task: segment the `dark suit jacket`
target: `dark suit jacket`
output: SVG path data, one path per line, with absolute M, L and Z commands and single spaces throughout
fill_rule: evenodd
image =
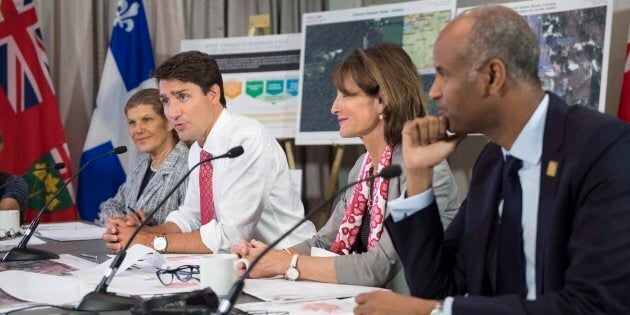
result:
M 406 276 L 412 295 L 427 298 L 441 298 L 454 295 L 453 314 L 611 314 L 628 313 L 630 309 L 630 126 L 618 120 L 581 106 L 569 107 L 555 95 L 549 93 L 550 99 L 544 133 L 536 247 L 536 281 L 537 299 L 533 301 L 524 300 L 515 295 L 493 296 L 493 285 L 488 250 L 492 250 L 491 231 L 497 209 L 496 195 L 501 181 L 502 153 L 499 146 L 490 142 L 482 151 L 474 168 L 469 192 L 457 215 L 447 230 L 442 232 L 439 215 L 434 204 L 397 223 L 388 218 L 386 224 L 405 269 Z M 559 163 L 555 177 L 546 174 L 550 160 Z

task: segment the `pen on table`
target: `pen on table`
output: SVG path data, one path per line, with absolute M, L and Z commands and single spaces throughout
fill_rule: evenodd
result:
M 94 260 L 98 260 L 98 256 L 94 255 L 87 254 L 81 253 L 80 256 L 82 257 L 89 258 Z

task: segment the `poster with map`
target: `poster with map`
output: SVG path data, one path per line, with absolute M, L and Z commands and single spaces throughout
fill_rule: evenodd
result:
M 366 48 L 381 42 L 389 42 L 399 45 L 410 55 L 422 78 L 426 94 L 434 78 L 433 59 L 433 45 L 440 31 L 450 20 L 455 12 L 455 0 L 423 0 L 389 5 L 373 6 L 353 9 L 303 14 L 302 29 L 303 34 L 300 81 L 301 100 L 298 110 L 298 131 L 295 144 L 305 145 L 342 144 L 353 144 L 360 143 L 359 139 L 341 139 L 338 134 L 339 127 L 336 118 L 329 112 L 336 95 L 336 91 L 331 82 L 331 77 L 334 66 L 338 63 L 355 48 Z M 435 112 L 435 105 L 430 105 L 429 112 Z
M 296 133 L 301 38 L 301 34 L 284 34 L 253 37 L 241 37 L 188 40 L 182 41 L 181 51 L 197 50 L 207 53 L 216 59 L 223 77 L 224 89 L 228 111 L 253 118 L 264 124 L 275 138 L 294 138 Z
M 538 73 L 544 89 L 551 91 L 563 98 L 570 105 L 581 105 L 590 107 L 605 112 L 605 95 L 608 72 L 612 14 L 612 5 L 611 0 L 536 0 L 508 3 L 504 5 L 513 9 L 524 17 L 537 35 L 539 39 L 540 51 L 540 57 Z M 458 14 L 465 11 L 471 8 L 458 8 Z

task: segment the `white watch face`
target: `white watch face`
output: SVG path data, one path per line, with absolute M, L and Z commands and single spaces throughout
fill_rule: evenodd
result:
M 167 243 L 166 237 L 162 236 L 156 236 L 153 241 L 153 246 L 155 250 L 159 251 L 163 251 L 166 249 Z
M 297 280 L 299 277 L 299 271 L 295 268 L 289 268 L 286 273 L 286 275 L 287 279 L 292 280 Z

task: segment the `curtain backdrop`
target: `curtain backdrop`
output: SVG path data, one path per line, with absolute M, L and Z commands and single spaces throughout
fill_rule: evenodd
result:
M 56 91 L 61 117 L 75 170 L 78 166 L 96 97 L 118 0 L 35 0 L 52 72 L 53 85 Z M 249 15 L 270 14 L 273 34 L 300 32 L 303 13 L 399 2 L 405 2 L 398 0 L 182 0 L 178 1 L 144 0 L 156 60 L 158 64 L 179 51 L 179 41 L 185 39 L 247 36 Z M 307 147 L 294 147 L 298 168 L 303 169 L 305 206 L 310 210 L 323 196 L 333 152 L 329 146 L 311 146 Z M 608 103 L 618 105 L 625 53 L 628 18 L 630 14 L 630 0 L 614 0 L 615 21 L 613 25 L 613 35 L 611 63 L 621 65 L 610 67 Z M 483 137 L 469 137 L 449 160 L 458 185 L 460 201 L 465 196 L 474 159 L 485 143 Z M 347 146 L 337 182 L 346 183 L 347 173 L 354 161 L 364 150 L 362 146 Z M 464 7 L 492 3 L 514 2 L 516 0 L 458 0 L 458 5 Z
M 51 68 L 53 81 L 74 169 L 78 168 L 98 90 L 118 0 L 87 1 L 83 0 L 36 0 L 35 4 L 40 22 Z M 300 32 L 302 13 L 324 11 L 329 7 L 326 0 L 191 0 L 177 1 L 143 0 L 151 35 L 156 64 L 179 52 L 181 39 L 192 39 L 243 36 L 247 35 L 250 15 L 270 14 L 273 34 Z M 304 170 L 304 177 L 314 179 L 305 183 L 305 201 L 311 200 L 318 201 L 323 194 L 328 172 L 330 149 L 324 146 L 307 148 L 297 147 L 295 151 L 298 166 Z M 348 7 L 361 5 L 353 0 L 337 0 L 336 7 Z M 305 162 L 306 150 L 309 156 L 320 157 Z

